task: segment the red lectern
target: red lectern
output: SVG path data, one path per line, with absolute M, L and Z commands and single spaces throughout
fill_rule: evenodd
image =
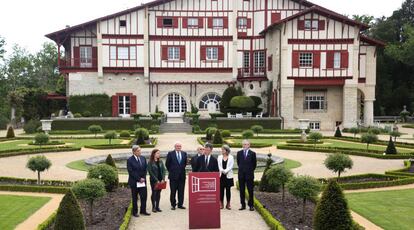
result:
M 218 172 L 200 172 L 196 173 L 189 173 L 189 228 L 192 229 L 215 228 L 220 228 L 220 181 Z

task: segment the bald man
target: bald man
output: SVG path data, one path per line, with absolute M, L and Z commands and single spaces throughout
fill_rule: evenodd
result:
M 181 209 L 186 209 L 183 205 L 184 199 L 184 190 L 185 186 L 186 174 L 185 168 L 187 163 L 187 153 L 182 151 L 182 145 L 180 142 L 176 142 L 174 146 L 174 150 L 169 152 L 168 151 L 166 162 L 166 167 L 169 173 L 170 187 L 171 192 L 170 196 L 171 210 L 175 210 L 177 205 L 180 210 Z M 177 204 L 176 195 L 178 191 L 178 204 Z

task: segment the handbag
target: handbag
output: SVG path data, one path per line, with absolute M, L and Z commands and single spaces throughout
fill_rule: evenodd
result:
M 166 184 L 165 180 L 164 182 L 160 182 L 156 183 L 154 189 L 157 190 L 161 190 L 166 189 L 167 182 Z

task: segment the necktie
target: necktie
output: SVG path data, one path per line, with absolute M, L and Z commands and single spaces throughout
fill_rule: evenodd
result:
M 141 167 L 142 165 L 141 161 L 139 157 L 136 158 L 140 165 Z
M 208 156 L 206 156 L 205 163 L 207 169 L 208 163 Z
M 244 150 L 244 154 L 246 160 L 247 157 L 247 150 Z
M 180 152 L 177 152 L 177 159 L 180 164 L 181 162 L 181 156 Z

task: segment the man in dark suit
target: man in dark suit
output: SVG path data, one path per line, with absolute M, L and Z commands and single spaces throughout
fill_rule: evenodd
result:
M 182 151 L 182 143 L 176 142 L 174 146 L 175 150 L 168 152 L 166 162 L 166 167 L 169 173 L 170 187 L 171 192 L 170 197 L 171 209 L 174 211 L 177 205 L 176 196 L 177 191 L 178 193 L 178 208 L 185 209 L 183 205 L 184 199 L 184 190 L 185 186 L 186 174 L 185 168 L 187 163 L 187 153 Z
M 197 154 L 191 158 L 191 163 L 192 171 L 195 172 L 196 172 L 197 166 L 197 159 L 203 155 L 204 153 L 204 147 L 200 146 L 197 149 Z
M 199 172 L 219 172 L 218 162 L 216 158 L 215 157 L 211 155 L 211 153 L 213 149 L 213 145 L 209 143 L 206 143 L 204 149 L 204 155 L 200 156 L 197 160 L 197 164 L 196 171 Z
M 132 148 L 133 155 L 127 160 L 127 168 L 129 176 L 128 180 L 128 184 L 131 189 L 132 197 L 133 210 L 132 211 L 133 216 L 138 217 L 138 212 L 137 197 L 139 193 L 141 203 L 140 214 L 149 216 L 150 215 L 146 210 L 147 190 L 146 185 L 147 163 L 145 157 L 141 156 L 141 150 L 138 145 L 134 145 Z M 142 187 L 138 187 L 138 182 L 146 184 Z
M 256 153 L 250 150 L 250 142 L 247 140 L 243 140 L 243 149 L 237 152 L 238 176 L 239 183 L 240 189 L 240 194 L 241 208 L 238 210 L 242 210 L 246 209 L 245 196 L 245 190 L 246 184 L 248 189 L 249 197 L 248 204 L 250 208 L 250 211 L 254 211 L 253 202 L 254 173 L 257 165 L 256 157 Z

